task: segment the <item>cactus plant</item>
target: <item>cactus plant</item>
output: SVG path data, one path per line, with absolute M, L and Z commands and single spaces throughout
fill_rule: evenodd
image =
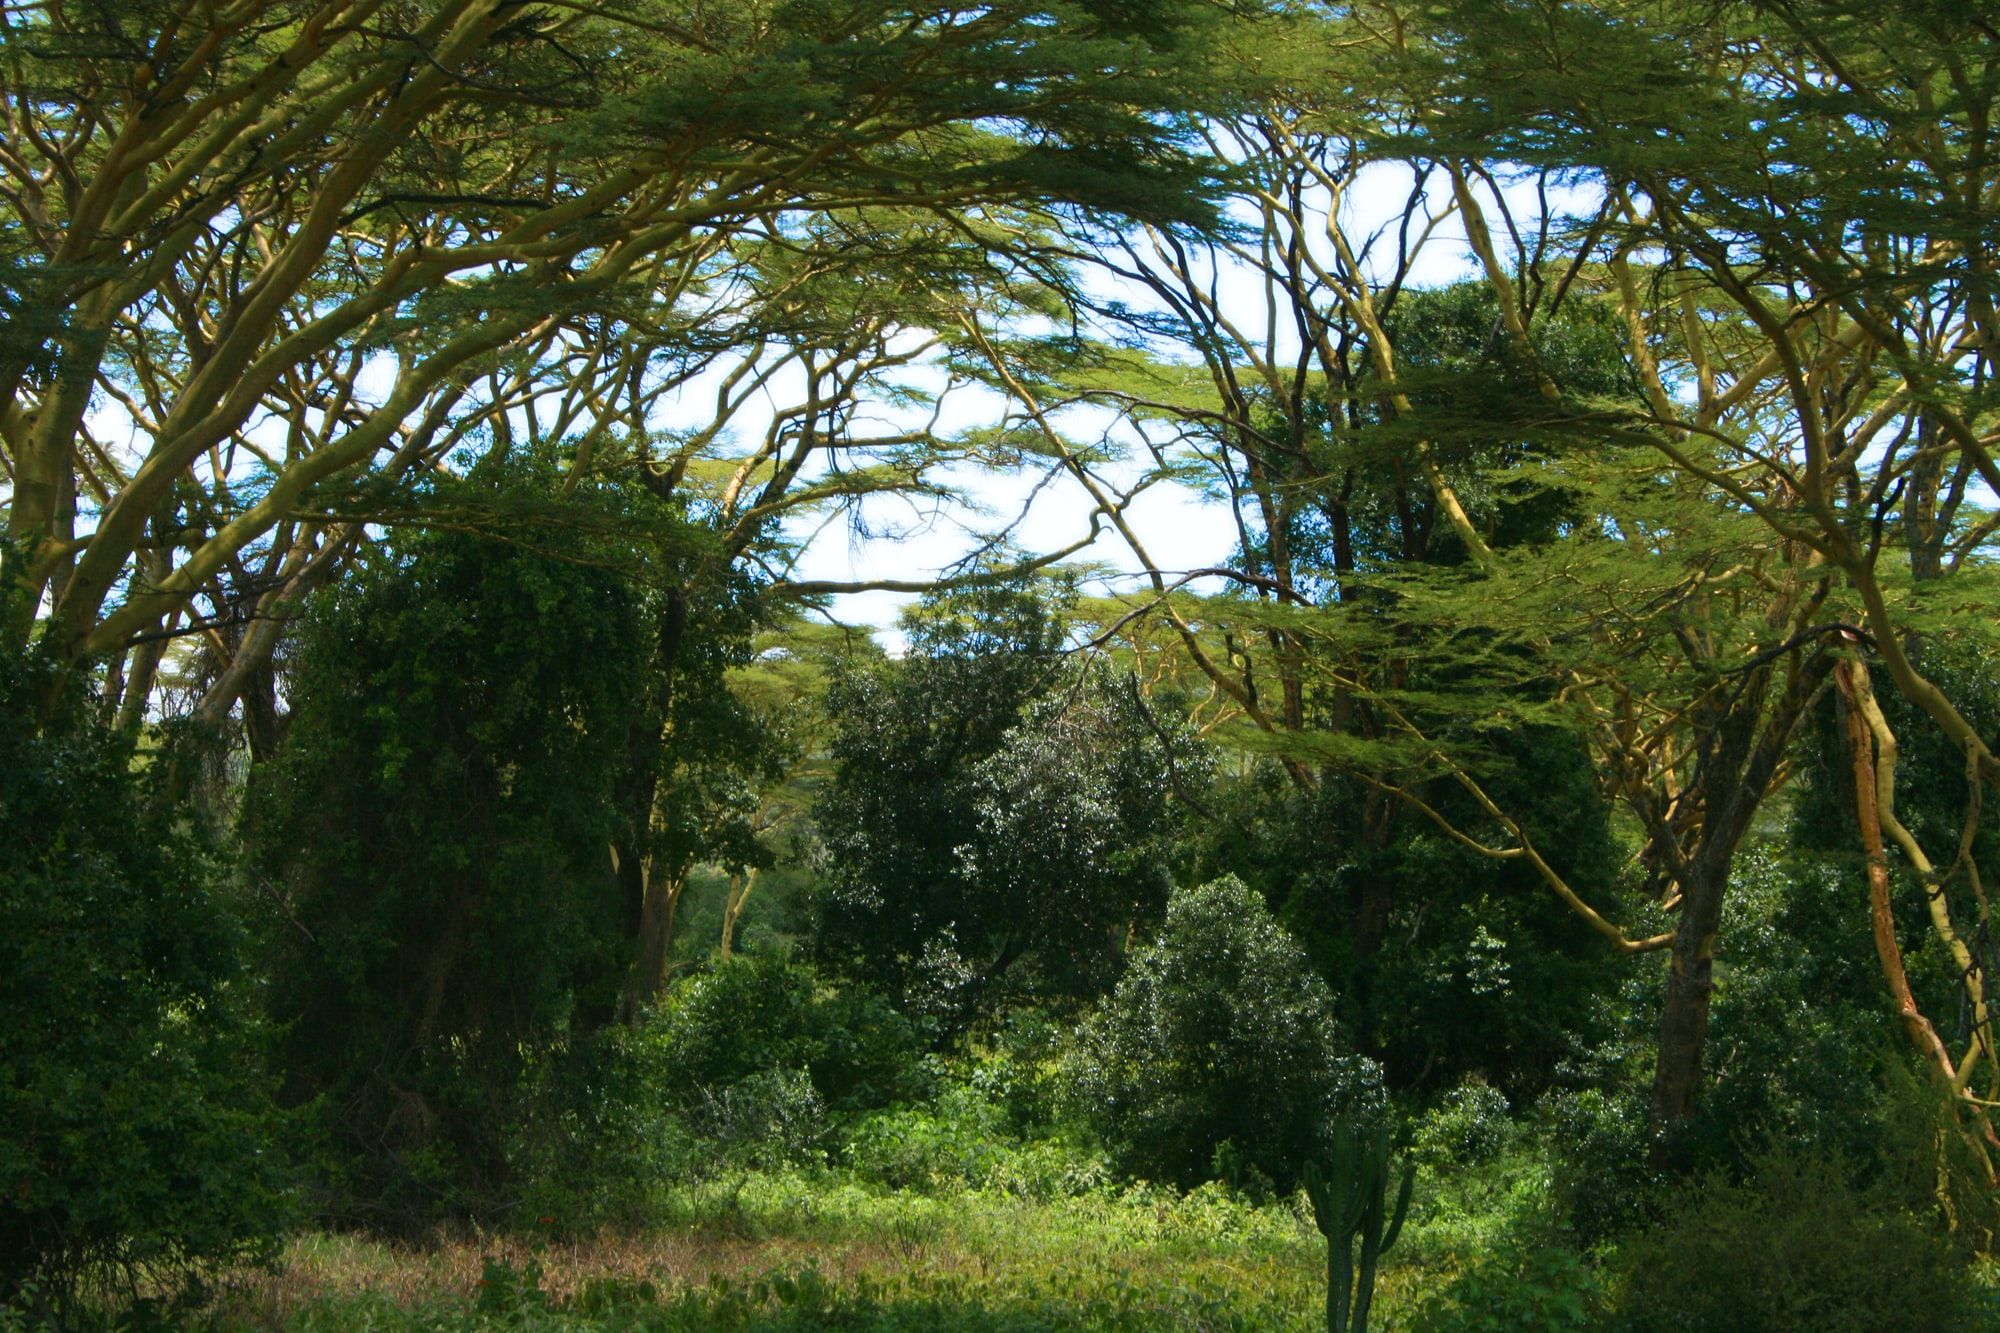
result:
M 1415 1164 L 1406 1163 L 1393 1207 L 1388 1204 L 1390 1130 L 1386 1124 L 1365 1125 L 1354 1120 L 1337 1124 L 1326 1163 L 1308 1162 L 1302 1174 L 1318 1227 L 1328 1244 L 1327 1328 L 1332 1333 L 1365 1333 L 1378 1260 L 1395 1244 L 1406 1216 L 1414 1184 Z M 1355 1273 L 1355 1242 L 1359 1241 L 1359 1272 Z

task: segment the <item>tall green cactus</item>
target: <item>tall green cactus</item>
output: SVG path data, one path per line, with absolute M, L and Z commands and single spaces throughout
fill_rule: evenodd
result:
M 1303 1176 L 1318 1228 L 1328 1243 L 1327 1327 L 1330 1333 L 1365 1333 L 1377 1264 L 1398 1238 L 1407 1213 L 1414 1182 L 1415 1164 L 1406 1163 L 1393 1208 L 1388 1206 L 1390 1136 L 1386 1123 L 1367 1126 L 1353 1120 L 1337 1125 L 1326 1166 L 1316 1161 L 1307 1163 Z M 1354 1269 L 1356 1239 L 1360 1244 L 1358 1282 Z

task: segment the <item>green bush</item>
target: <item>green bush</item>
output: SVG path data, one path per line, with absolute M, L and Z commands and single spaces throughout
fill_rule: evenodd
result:
M 768 1169 L 813 1160 L 822 1152 L 829 1134 L 826 1109 L 808 1075 L 802 1070 L 763 1070 L 717 1088 L 703 1089 L 703 1102 L 690 1118 L 696 1133 L 721 1166 Z
M 1055 1020 L 1046 1010 L 1027 1008 L 1010 1011 L 1003 1021 L 974 1052 L 965 1080 L 983 1096 L 1003 1109 L 1010 1130 L 1020 1136 L 1045 1135 L 1057 1131 L 1060 1112 L 1062 1062 L 1075 1030 Z
M 836 769 L 818 800 L 814 820 L 826 846 L 826 872 L 811 896 L 810 946 L 820 959 L 891 994 L 948 1038 L 1022 1000 L 1072 1007 L 1102 995 L 1116 976 L 1128 930 L 1155 921 L 1167 894 L 1169 857 L 1182 814 L 1169 796 L 1176 782 L 1199 782 L 1207 759 L 1182 723 L 1152 715 L 1132 685 L 1101 665 L 1076 669 L 1065 662 L 1066 610 L 1075 589 L 1060 579 L 940 592 L 906 614 L 907 654 L 838 675 L 827 699 L 837 727 L 828 747 Z
M 929 1106 L 892 1109 L 862 1118 L 847 1132 L 844 1152 L 847 1165 L 861 1180 L 888 1188 L 939 1193 L 968 1189 L 990 1189 L 1025 1198 L 1048 1199 L 1078 1195 L 1104 1184 L 1106 1174 L 1102 1160 L 1061 1135 L 1023 1140 L 1013 1130 L 1006 1104 L 992 1099 L 976 1073 L 971 1082 L 948 1089 Z
M 1745 1179 L 1715 1174 L 1690 1182 L 1670 1200 L 1660 1221 L 1622 1249 L 1617 1326 L 1633 1333 L 1750 1329 L 1828 1333 L 1965 1327 L 1976 1303 L 1965 1263 L 1933 1226 L 1892 1194 L 1856 1188 L 1847 1162 L 1774 1149 L 1754 1158 Z
M 1549 1102 L 1553 1139 L 1561 1148 L 1552 1155 L 1553 1183 L 1571 1227 L 1583 1242 L 1593 1245 L 1652 1221 L 1658 1179 L 1647 1163 L 1651 1134 L 1643 1085 L 1601 1089 L 1591 1088 L 1560 1095 Z
M 1852 910 L 1857 866 L 1804 855 L 1771 841 L 1747 844 L 1737 857 L 1725 905 L 1708 1033 L 1705 1082 L 1692 1114 L 1670 1128 L 1664 1145 L 1665 1170 L 1654 1172 L 1647 1095 L 1657 1051 L 1657 975 L 1635 970 L 1625 988 L 1621 1037 L 1598 1046 L 1565 1072 L 1577 1088 L 1546 1099 L 1560 1151 L 1550 1161 L 1572 1225 L 1585 1244 L 1596 1244 L 1650 1225 L 1674 1180 L 1716 1173 L 1742 1177 L 1760 1146 L 1778 1140 L 1800 1155 L 1845 1160 L 1876 1178 L 1900 1173 L 1931 1151 L 1909 1141 L 1933 1138 L 1940 1106 L 1914 1070 L 1910 1049 L 1883 997 L 1866 915 Z M 1922 905 L 1914 901 L 1897 909 L 1903 922 L 1916 924 L 1903 943 L 1915 977 L 1929 951 Z M 1955 1200 L 1963 1221 L 1990 1226 L 1991 1192 L 1981 1183 Z M 1907 1197 L 1926 1198 L 1935 1184 L 1936 1170 L 1928 1165 Z M 1925 1001 L 1934 1015 L 1949 1016 L 1956 1001 L 1947 990 Z
M 836 991 L 821 984 L 811 968 L 770 956 L 739 956 L 680 982 L 640 1025 L 610 1028 L 543 1054 L 522 1086 L 518 1122 L 507 1160 L 523 1191 L 514 1213 L 520 1220 L 576 1234 L 605 1225 L 645 1225 L 667 1192 L 728 1172 L 818 1161 L 833 1145 L 841 1121 L 923 1092 L 928 1084 L 911 1024 L 866 991 Z
M 848 1165 L 862 1180 L 891 1188 L 932 1192 L 982 1185 L 997 1163 L 1009 1152 L 991 1115 L 968 1114 L 963 1106 L 942 1112 L 909 1107 L 877 1113 L 858 1121 L 846 1135 L 845 1154 Z
M 1416 1123 L 1410 1155 L 1421 1164 L 1431 1169 L 1447 1169 L 1480 1164 L 1492 1160 L 1514 1140 L 1517 1128 L 1509 1116 L 1511 1106 L 1503 1093 L 1483 1083 L 1469 1082 L 1451 1091 Z
M 1260 896 L 1231 876 L 1173 895 L 1158 940 L 1135 957 L 1115 992 L 1083 1026 L 1066 1071 L 1071 1103 L 1097 1126 L 1121 1172 L 1186 1187 L 1202 1182 L 1227 1161 L 1240 1176 L 1258 1175 L 1283 1192 L 1295 1188 L 1303 1163 L 1325 1151 L 1331 1124 L 1340 1114 L 1372 1111 L 1380 1099 L 1379 1072 L 1373 1063 L 1349 1053 L 1340 1040 L 1327 987 L 1311 970 L 1302 951 L 1271 918 Z
M 663 1098 L 646 1062 L 633 1055 L 633 1030 L 618 1026 L 542 1056 L 523 1085 L 520 1110 L 506 1156 L 522 1191 L 512 1216 L 519 1227 L 570 1235 L 589 1233 L 606 1226 L 643 1227 L 672 1188 L 715 1169 L 716 1156 L 689 1116 Z
M 835 1114 L 856 1113 L 913 1098 L 924 1090 L 919 1038 L 911 1023 L 878 996 L 859 986 L 837 989 L 824 985 L 811 967 L 774 956 L 735 956 L 675 986 L 638 1038 L 661 1095 L 680 1107 L 695 1108 L 727 1087 L 752 1076 L 797 1070 L 806 1072 L 819 1099 Z
M 1380 1061 L 1389 1088 L 1430 1098 L 1473 1077 L 1484 1080 L 1521 1106 L 1566 1083 L 1563 1065 L 1607 1035 L 1603 1003 L 1630 970 L 1566 912 L 1523 861 L 1481 858 L 1422 818 L 1392 820 L 1385 842 L 1377 825 L 1380 794 L 1354 779 L 1327 772 L 1311 791 L 1299 788 L 1278 764 L 1266 763 L 1219 785 L 1191 845 L 1196 865 L 1211 873 L 1234 872 L 1259 892 L 1332 988 L 1345 1031 L 1355 1048 Z M 1553 729 L 1523 726 L 1503 736 L 1490 728 L 1449 741 L 1485 755 L 1478 777 L 1493 798 L 1512 813 L 1570 882 L 1621 883 L 1620 856 L 1587 754 L 1578 739 Z M 1460 829 L 1480 829 L 1487 817 L 1465 793 L 1442 779 L 1419 787 L 1423 799 Z M 1456 730 L 1453 721 L 1439 716 L 1440 739 Z
M 92 722 L 95 709 L 74 690 L 52 722 L 37 722 L 49 698 L 64 694 L 58 678 L 32 658 L 0 654 L 0 1050 L 0 1302 L 37 1274 L 43 1295 L 59 1295 L 89 1267 L 177 1275 L 255 1252 L 270 1242 L 289 1214 L 254 1026 L 247 1013 L 241 930 L 219 897 L 214 863 L 185 826 L 151 800 L 128 743 Z
M 1601 1279 L 1579 1254 L 1560 1245 L 1513 1243 L 1480 1254 L 1470 1267 L 1420 1304 L 1409 1326 L 1413 1333 L 1542 1333 L 1546 1330 L 1589 1330 L 1603 1327 L 1605 1295 Z

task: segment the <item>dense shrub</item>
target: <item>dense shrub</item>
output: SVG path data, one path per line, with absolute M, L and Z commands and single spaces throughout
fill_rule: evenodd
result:
M 1415 1124 L 1411 1152 L 1413 1159 L 1431 1169 L 1450 1169 L 1488 1162 L 1511 1143 L 1518 1133 L 1507 1098 L 1496 1089 L 1476 1081 L 1450 1091 Z
M 1625 1086 L 1585 1089 L 1559 1096 L 1549 1103 L 1551 1138 L 1561 1149 L 1552 1155 L 1554 1186 L 1570 1225 L 1585 1244 L 1594 1244 L 1646 1224 L 1652 1217 L 1658 1178 L 1648 1165 L 1651 1132 L 1643 1082 L 1635 1081 Z
M 1326 1149 L 1331 1122 L 1340 1114 L 1373 1109 L 1380 1096 L 1377 1067 L 1349 1052 L 1338 1036 L 1332 998 L 1298 947 L 1272 919 L 1259 896 L 1232 877 L 1174 894 L 1157 941 L 1134 958 L 1116 991 L 1081 1028 L 1068 1071 L 1071 1100 L 1097 1125 L 1119 1169 L 1134 1176 L 1186 1186 L 1207 1179 L 1223 1159 L 1245 1178 L 1254 1170 L 1282 1191 L 1294 1187 L 1303 1162 Z
M 1592 1330 L 1604 1327 L 1605 1294 L 1600 1276 L 1578 1253 L 1561 1245 L 1504 1243 L 1476 1255 L 1472 1264 L 1421 1303 L 1409 1325 L 1414 1333 L 1550 1333 L 1557 1330 Z
M 1763 843 L 1744 848 L 1733 870 L 1718 951 L 1719 982 L 1710 1017 L 1711 1083 L 1672 1149 L 1675 1160 L 1696 1171 L 1742 1171 L 1744 1150 L 1774 1134 L 1806 1154 L 1867 1161 L 1880 1152 L 1883 1124 L 1876 1112 L 1891 1071 L 1906 1058 L 1906 1042 L 1886 1002 L 1866 911 L 1857 910 L 1860 867 Z M 1926 916 L 1913 887 L 1901 917 L 1923 931 L 1912 940 L 1911 962 L 1922 967 Z
M 1849 1161 L 1875 1178 L 1904 1175 L 1916 1154 L 1909 1137 L 1934 1137 L 1937 1099 L 1911 1077 L 1908 1045 L 1885 1002 L 1865 912 L 1856 910 L 1856 868 L 1765 841 L 1748 844 L 1737 857 L 1724 907 L 1706 1057 L 1708 1078 L 1693 1113 L 1668 1131 L 1666 1171 L 1652 1171 L 1647 1092 L 1657 1052 L 1657 974 L 1634 970 L 1623 985 L 1621 1035 L 1598 1046 L 1568 1071 L 1582 1087 L 1547 1099 L 1560 1152 L 1552 1158 L 1558 1187 L 1579 1237 L 1592 1244 L 1655 1221 L 1660 1202 L 1677 1177 L 1720 1173 L 1740 1177 L 1761 1145 L 1779 1139 L 1797 1153 Z M 1966 1192 L 1959 1205 L 1966 1220 L 1986 1225 L 1992 1193 L 1982 1186 Z M 1905 912 L 1912 960 L 1923 958 L 1924 910 L 1914 904 Z M 1911 1194 L 1924 1198 L 1935 1185 L 1935 1170 Z
M 770 955 L 739 955 L 683 980 L 639 1024 L 611 1027 L 543 1054 L 524 1086 L 507 1160 L 522 1189 L 516 1216 L 576 1233 L 608 1225 L 646 1225 L 672 1191 L 728 1173 L 821 1160 L 835 1145 L 838 1127 L 852 1116 L 923 1093 L 928 1083 L 911 1023 L 866 990 L 837 990 L 822 984 L 810 967 Z
M 185 1271 L 252 1252 L 272 1240 L 287 1212 L 254 1027 L 247 1016 L 241 930 L 219 897 L 214 864 L 190 833 L 150 801 L 129 744 L 94 724 L 84 699 L 75 696 L 46 726 L 35 720 L 61 684 L 30 657 L 0 655 L 0 1057 L 0 1300 L 31 1275 L 58 1293 L 89 1265 L 147 1272 Z
M 793 1071 L 807 1073 L 817 1096 L 836 1114 L 862 1111 L 909 1098 L 923 1089 L 918 1035 L 910 1022 L 875 994 L 858 985 L 836 988 L 823 984 L 811 967 L 772 955 L 736 956 L 676 985 L 637 1036 L 660 1096 L 691 1109 L 725 1088 L 753 1076 Z
M 1009 1130 L 1020 1137 L 1045 1136 L 1061 1132 L 1063 1063 L 1074 1039 L 1074 1029 L 1043 1009 L 1019 1008 L 1009 1011 L 1001 1023 L 981 1034 L 981 1040 L 967 1049 L 964 1078 L 974 1089 L 1003 1110 Z
M 916 1108 L 906 1108 L 869 1115 L 853 1126 L 844 1145 L 846 1163 L 860 1179 L 890 1188 L 931 1192 L 950 1191 L 983 1184 L 992 1168 L 1007 1155 L 1008 1144 L 997 1134 L 990 1118 Z
M 1924 1218 L 1891 1194 L 1856 1189 L 1849 1164 L 1832 1157 L 1803 1155 L 1787 1150 L 1761 1153 L 1741 1180 L 1717 1173 L 1677 1189 L 1660 1222 L 1626 1246 L 1621 1256 L 1625 1273 L 1618 1300 L 1619 1326 L 1634 1333 L 1751 1329 L 1825 1332 L 1961 1328 L 1968 1320 L 1973 1296 L 1962 1260 Z
M 992 1066 L 985 1064 L 974 1067 L 971 1077 L 948 1085 L 925 1105 L 893 1108 L 862 1118 L 847 1130 L 843 1147 L 844 1163 L 863 1181 L 895 1189 L 951 1193 L 968 1188 L 993 1190 L 1026 1198 L 1049 1199 L 1084 1193 L 1105 1183 L 1106 1171 L 1101 1155 L 1086 1150 L 1069 1135 L 1058 1133 L 1027 1137 L 1017 1132 L 1015 1119 L 1004 1098 L 1004 1089 L 982 1075 Z
M 905 659 L 850 668 L 837 677 L 827 699 L 837 727 L 829 748 L 837 769 L 814 813 L 826 846 L 828 874 L 812 895 L 810 937 L 816 956 L 890 993 L 934 991 L 945 963 L 925 956 L 949 933 L 954 954 L 987 955 L 986 916 L 991 909 L 966 880 L 958 851 L 977 835 L 971 769 L 994 752 L 1058 663 L 1064 630 L 1052 601 L 1031 588 L 1006 585 L 931 598 L 904 619 L 911 646 Z
M 607 1227 L 645 1226 L 669 1191 L 713 1168 L 715 1154 L 700 1138 L 688 1117 L 662 1097 L 645 1060 L 635 1057 L 633 1030 L 621 1026 L 603 1030 L 568 1047 L 543 1051 L 524 1081 L 505 1156 L 520 1189 L 511 1220 L 525 1228 L 583 1235 Z

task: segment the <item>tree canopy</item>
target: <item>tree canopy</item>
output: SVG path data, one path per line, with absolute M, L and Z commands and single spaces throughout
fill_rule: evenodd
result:
M 489 1224 L 577 1179 L 824 1166 L 877 1182 L 930 1179 L 993 1135 L 1046 1133 L 1111 1176 L 1285 1191 L 1393 1109 L 1418 1157 L 1494 1108 L 1576 1147 L 1546 1173 L 1578 1239 L 1753 1211 L 1791 1177 L 1743 1128 L 1768 1119 L 1861 1190 L 1889 1190 L 1921 1158 L 1946 1222 L 1966 1234 L 2000 1217 L 2000 1048 L 1993 1033 L 2000 400 L 2000 31 L 1976 4 L 1684 0 L 1008 0 L 959 8 L 850 0 L 0 0 L 0 905 L 7 913 L 0 1107 L 0 1299 L 48 1278 L 217 1264 L 258 1251 L 294 1200 L 347 1225 Z M 1817 1080 L 1884 1108 L 1839 1133 Z M 841 539 L 856 551 L 923 539 L 842 578 Z M 283 1171 L 256 1155 L 281 1123 L 301 1142 Z

